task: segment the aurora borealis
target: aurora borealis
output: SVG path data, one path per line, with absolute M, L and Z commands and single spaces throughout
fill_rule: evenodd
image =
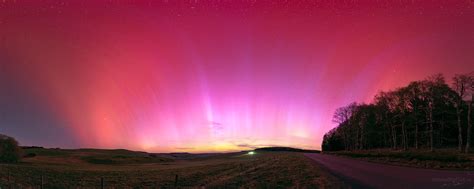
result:
M 272 1 L 268 0 L 162 1 L 69 1 L 47 0 L 36 1 L 4 0 L 0 2 L 0 132 L 17 138 L 22 145 L 35 145 L 66 148 L 124 148 L 160 152 L 179 151 L 204 152 L 245 150 L 254 147 L 272 145 L 319 149 L 323 134 L 336 125 L 330 121 L 335 108 L 353 101 L 370 102 L 377 91 L 392 89 L 436 73 L 443 73 L 447 78 L 474 69 L 474 3 L 470 1 L 364 1 L 356 3 L 352 1 Z

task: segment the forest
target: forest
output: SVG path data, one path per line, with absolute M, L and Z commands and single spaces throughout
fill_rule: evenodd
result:
M 324 135 L 322 145 L 323 151 L 387 149 L 401 150 L 422 149 L 432 151 L 443 148 L 454 148 L 460 152 L 469 152 L 473 145 L 472 126 L 473 113 L 472 106 L 474 99 L 474 71 L 466 74 L 457 74 L 448 83 L 442 74 L 433 75 L 419 81 L 412 81 L 406 86 L 390 91 L 379 92 L 369 104 L 355 102 L 339 108 L 334 113 L 333 122 L 339 124 Z

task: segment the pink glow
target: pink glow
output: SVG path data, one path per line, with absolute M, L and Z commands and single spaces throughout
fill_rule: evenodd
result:
M 377 91 L 390 89 L 441 71 L 448 77 L 474 67 L 474 41 L 473 4 L 468 1 L 437 3 L 391 4 L 385 5 L 316 3 L 297 1 L 290 3 L 266 1 L 223 2 L 219 3 L 186 1 L 181 3 L 164 2 L 138 3 L 63 3 L 56 1 L 41 3 L 8 1 L 0 5 L 0 36 L 4 37 L 0 59 L 8 80 L 23 89 L 46 111 L 51 112 L 61 124 L 60 129 L 73 133 L 71 140 L 77 141 L 80 147 L 125 148 L 152 151 L 185 151 L 198 152 L 242 150 L 261 145 L 277 145 L 319 149 L 323 134 L 334 126 L 330 118 L 335 108 L 353 101 L 370 101 Z M 28 138 L 26 143 L 41 143 L 41 139 Z M 21 134 L 11 133 L 21 138 Z

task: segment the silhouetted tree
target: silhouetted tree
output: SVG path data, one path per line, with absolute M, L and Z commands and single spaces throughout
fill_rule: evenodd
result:
M 385 132 L 388 137 L 387 138 L 387 144 L 391 144 L 390 145 L 394 150 L 396 147 L 396 131 L 393 125 L 392 120 L 393 115 L 392 117 L 393 112 L 391 110 L 391 102 L 393 94 L 393 92 L 381 92 L 375 96 L 375 105 L 377 109 L 378 115 L 377 113 L 378 121 L 381 125 L 382 124 L 383 129 L 387 131 L 388 132 Z
M 349 122 L 349 120 L 356 108 L 357 104 L 355 102 L 353 103 L 352 103 L 347 106 L 339 108 L 334 113 L 332 121 L 339 124 L 340 125 L 344 123 Z M 348 128 L 342 127 L 340 132 L 341 132 L 344 148 L 345 150 L 349 150 L 349 133 Z
M 343 150 L 344 148 L 343 144 L 342 143 L 342 139 L 339 132 L 337 132 L 337 128 L 335 128 L 333 129 L 324 135 L 323 139 L 322 148 L 323 151 L 334 151 Z
M 464 104 L 464 100 L 463 100 L 467 95 L 469 88 L 470 83 L 470 79 L 468 75 L 462 75 L 456 74 L 453 79 L 452 89 L 458 94 L 458 97 L 455 102 L 456 112 L 457 117 L 458 135 L 458 151 L 462 151 L 463 144 L 462 135 L 462 130 L 461 119 L 462 107 Z
M 0 135 L 0 162 L 3 163 L 14 163 L 19 161 L 21 157 L 21 152 L 17 142 L 14 138 L 4 135 Z
M 467 137 L 465 151 L 467 153 L 469 152 L 470 148 L 471 139 L 472 123 L 471 116 L 472 118 L 472 106 L 474 99 L 474 94 L 471 94 L 471 99 L 468 103 L 468 108 L 467 121 L 468 125 L 467 132 Z
M 405 88 L 405 92 L 408 98 L 407 99 L 408 106 L 409 110 L 411 113 L 411 118 L 413 123 L 415 127 L 414 140 L 414 145 L 415 149 L 418 149 L 419 145 L 419 120 L 418 115 L 419 117 L 420 106 L 423 104 L 421 98 L 421 86 L 420 82 L 416 81 L 413 82 L 412 82 Z
M 435 75 L 431 76 L 426 79 L 422 81 L 422 99 L 426 100 L 426 105 L 425 110 L 427 114 L 429 127 L 430 143 L 430 151 L 434 150 L 434 111 L 441 108 L 443 103 L 446 103 L 450 98 L 452 90 L 446 84 L 444 78 L 440 73 Z
M 380 148 L 399 148 L 406 150 L 410 147 L 417 149 L 421 147 L 427 147 L 432 151 L 437 147 L 446 147 L 462 145 L 464 124 L 462 111 L 468 103 L 468 112 L 466 146 L 465 152 L 470 149 L 472 123 L 472 102 L 466 99 L 462 101 L 462 96 L 474 98 L 473 79 L 464 79 L 463 84 L 459 80 L 459 74 L 453 80 L 453 88 L 448 87 L 442 74 L 437 74 L 420 81 L 414 81 L 405 86 L 392 91 L 377 93 L 372 104 L 363 104 L 353 103 L 337 109 L 333 117 L 333 122 L 338 123 L 338 126 L 326 134 L 323 139 L 323 149 L 338 150 L 354 150 Z M 457 87 L 464 84 L 465 91 L 461 94 Z M 463 77 L 472 78 L 472 75 Z
M 467 124 L 468 124 L 467 133 L 466 145 L 465 152 L 468 153 L 470 149 L 471 138 L 472 124 L 472 118 L 471 120 L 472 114 L 472 105 L 474 102 L 474 72 L 470 72 L 472 73 L 467 74 L 467 83 L 467 93 L 471 96 L 470 100 L 468 100 L 468 105 Z M 468 96 L 470 96 L 469 95 L 465 95 Z

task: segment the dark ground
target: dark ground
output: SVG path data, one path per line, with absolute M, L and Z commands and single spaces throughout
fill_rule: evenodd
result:
M 104 188 L 110 189 L 116 188 L 254 188 L 347 188 L 339 179 L 323 170 L 302 153 L 294 152 L 256 152 L 253 156 L 245 152 L 217 154 L 192 154 L 184 153 L 162 154 L 153 154 L 123 150 L 110 150 L 88 149 L 71 150 L 33 148 L 35 149 L 25 149 L 26 153 L 36 154 L 34 157 L 25 158 L 18 164 L 0 164 L 0 188 L 40 188 L 43 178 L 43 188 L 101 188 L 101 179 L 104 179 Z

